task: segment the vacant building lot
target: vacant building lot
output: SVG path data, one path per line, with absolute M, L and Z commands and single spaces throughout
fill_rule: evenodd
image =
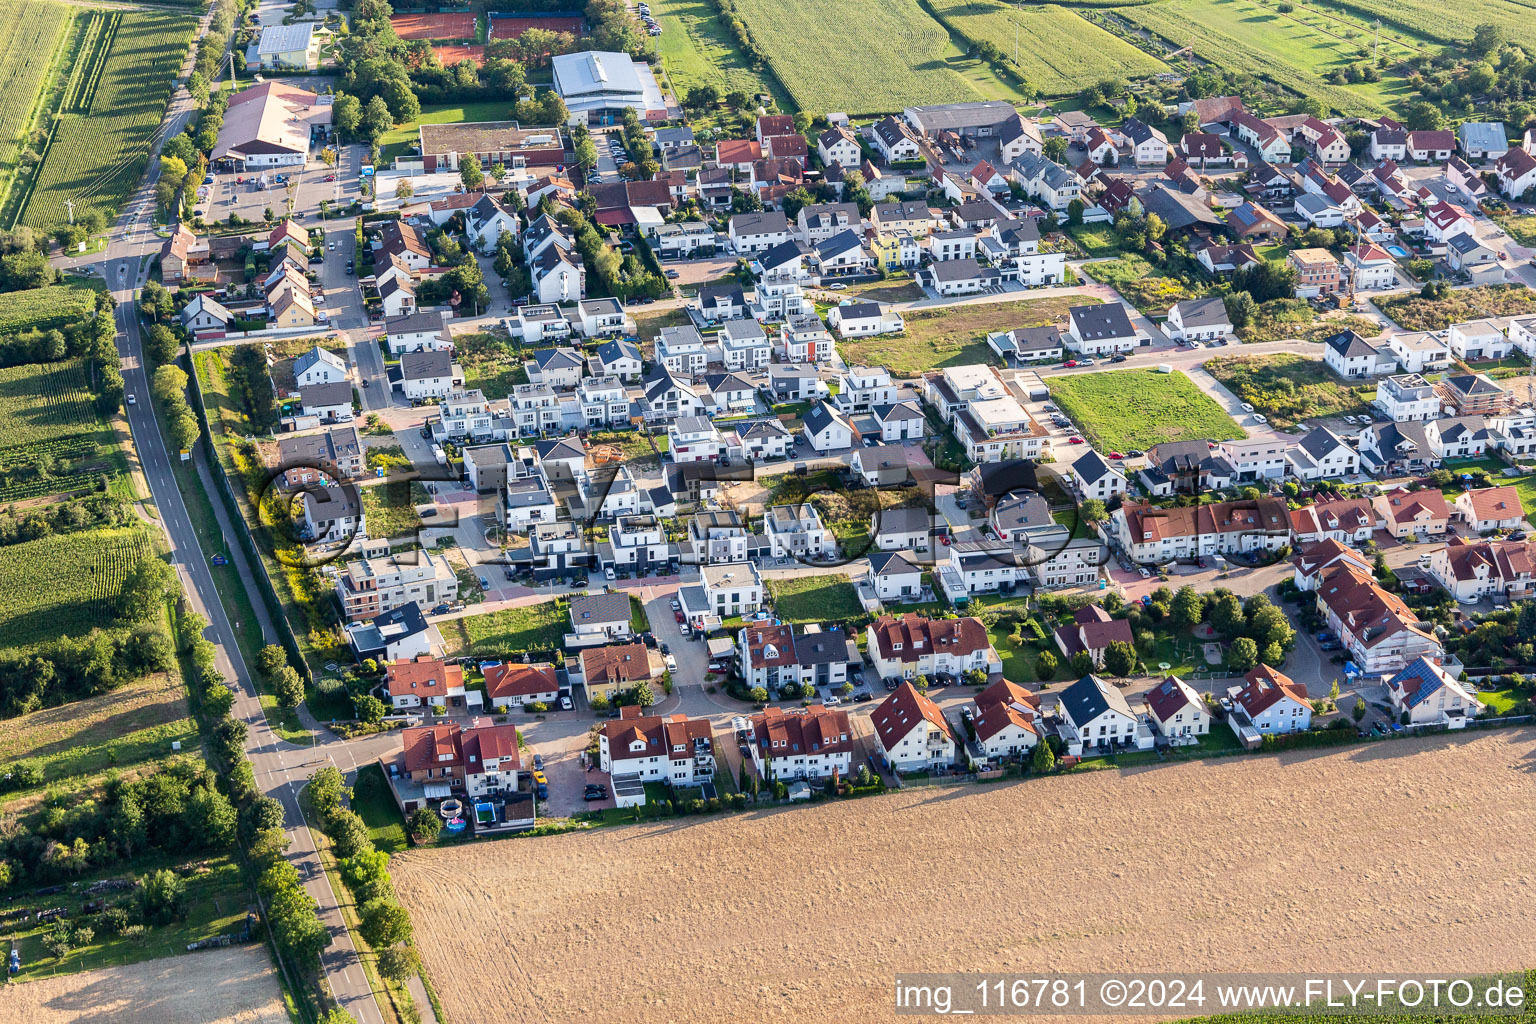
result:
M 537 872 L 507 870 L 519 858 L 502 843 L 404 853 L 390 866 L 447 1017 L 456 1020 L 573 1019 L 598 1007 L 603 1020 L 894 1021 L 889 992 L 897 972 L 1071 970 L 1303 971 L 1508 969 L 1536 962 L 1536 930 L 1508 926 L 1508 894 L 1529 883 L 1528 841 L 1536 822 L 1536 740 L 1529 731 L 1506 731 L 1068 776 L 976 788 L 916 789 L 893 795 L 677 824 L 623 827 L 538 840 Z M 634 956 L 636 922 L 665 931 L 664 951 Z M 765 879 L 764 864 L 795 864 Z
M 112 1020 L 152 1021 L 156 1024 L 288 1024 L 278 981 L 264 945 L 255 945 L 170 957 L 131 965 L 4 986 L 0 993 L 0 1018 L 12 1024 L 76 1024 Z
M 1145 449 L 1162 442 L 1188 440 L 1224 440 L 1244 438 L 1246 434 L 1216 402 L 1201 391 L 1182 373 L 1161 374 L 1153 370 L 1122 370 L 1052 377 L 1049 384 L 1052 397 L 1092 443 L 1102 451 Z
M 947 366 L 994 362 L 996 358 L 986 343 L 987 333 L 1062 323 L 1072 306 L 1094 305 L 1102 301 L 1091 296 L 1076 294 L 999 302 L 983 302 L 901 311 L 906 326 L 903 334 L 851 338 L 839 341 L 839 350 L 850 365 L 885 365 L 893 374 L 904 377 Z

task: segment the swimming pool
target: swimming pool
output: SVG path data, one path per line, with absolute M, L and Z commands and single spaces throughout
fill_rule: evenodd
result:
M 1409 253 L 1404 247 L 1397 245 L 1387 246 L 1387 252 L 1395 258 L 1403 259 L 1408 257 Z

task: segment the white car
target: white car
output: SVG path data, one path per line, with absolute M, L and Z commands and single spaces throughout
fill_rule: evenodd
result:
M 1253 405 L 1245 402 L 1246 403 L 1242 403 L 1241 407 L 1245 412 L 1252 413 L 1256 410 Z
M 610 581 L 616 580 L 615 570 L 611 567 L 605 568 L 605 578 Z
M 669 654 L 665 656 L 665 663 L 668 670 L 676 671 L 677 667 L 675 656 Z
M 1253 418 L 1254 422 L 1261 424 L 1267 424 L 1267 418 L 1261 414 L 1254 414 Z
M 573 709 L 572 699 L 568 696 L 560 698 L 560 709 L 568 711 Z
M 136 405 L 136 396 L 130 393 L 126 396 L 126 400 L 128 405 L 132 406 Z

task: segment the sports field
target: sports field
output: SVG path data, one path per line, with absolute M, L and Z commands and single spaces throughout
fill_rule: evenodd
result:
M 451 66 L 467 59 L 472 61 L 479 65 L 483 65 L 485 60 L 485 46 L 476 44 L 439 44 L 432 47 L 434 53 L 444 66 Z
M 390 23 L 398 37 L 405 40 L 477 40 L 477 19 L 473 13 L 418 13 L 393 14 L 390 18 Z
M 1161 374 L 1153 370 L 1136 369 L 1056 376 L 1048 380 L 1051 397 L 1101 452 L 1146 449 L 1160 442 L 1187 440 L 1227 440 L 1247 437 L 1245 431 L 1211 398 L 1201 391 L 1182 373 Z
M 925 12 L 917 0 L 885 0 L 877 5 L 855 0 L 738 0 L 736 8 L 796 107 L 809 112 L 841 111 L 856 114 L 897 112 L 909 105 L 988 99 L 1020 100 L 1019 94 L 981 62 L 968 58 L 946 29 Z
M 543 15 L 511 16 L 492 13 L 490 17 L 489 37 L 494 40 L 516 39 L 525 32 L 534 29 L 579 36 L 584 34 L 585 20 L 582 16 Z
M 21 222 L 46 232 L 69 220 L 65 200 L 73 200 L 75 217 L 92 208 L 112 216 L 142 172 L 196 23 L 189 14 L 136 10 L 123 13 L 105 60 L 82 87 L 90 97 L 88 112 L 64 114 L 55 121 L 38 174 L 29 184 Z
M 1029 84 L 1048 97 L 1073 94 L 1087 86 L 1106 79 L 1147 77 L 1169 69 L 1162 61 L 1088 21 L 1067 8 L 1049 4 L 1022 6 L 991 0 L 932 0 L 931 7 L 940 19 L 971 42 L 991 42 L 1019 67 Z

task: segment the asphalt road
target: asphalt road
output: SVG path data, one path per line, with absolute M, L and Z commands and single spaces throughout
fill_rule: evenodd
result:
M 119 218 L 99 270 L 117 302 L 118 346 L 127 391 L 137 399 L 126 411 L 138 454 L 171 548 L 171 556 L 190 606 L 209 620 L 208 638 L 216 644 L 216 664 L 237 695 L 233 714 L 249 724 L 246 748 L 261 790 L 282 802 L 290 844 L 288 855 L 319 907 L 319 915 L 333 938 L 322 959 L 333 997 L 361 1024 L 384 1024 L 361 966 L 335 897 L 322 871 L 314 838 L 299 812 L 298 793 L 305 779 L 342 745 L 336 741 L 317 748 L 301 748 L 282 741 L 268 726 L 247 665 L 243 661 L 230 623 L 218 597 L 206 552 L 202 551 L 174 478 L 171 459 L 155 420 L 134 304 L 135 293 L 146 277 L 147 256 L 159 248 L 159 238 L 152 232 L 153 186 L 159 172 L 158 159 L 151 159 L 146 176 Z M 157 155 L 161 140 L 183 128 L 194 110 L 187 92 L 178 89 L 154 144 Z M 356 750 L 343 755 L 344 769 L 355 766 Z M 249 587 L 249 566 L 237 565 Z M 232 525 L 221 521 L 221 531 L 229 535 Z

